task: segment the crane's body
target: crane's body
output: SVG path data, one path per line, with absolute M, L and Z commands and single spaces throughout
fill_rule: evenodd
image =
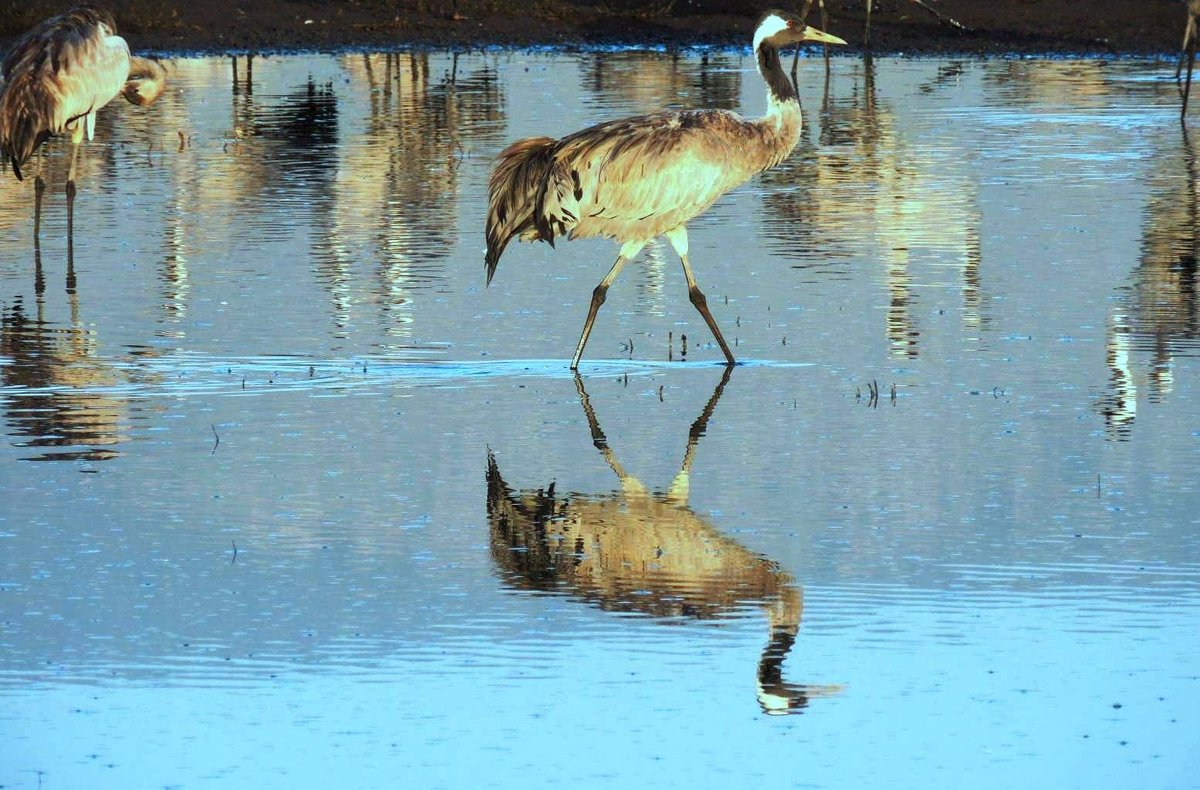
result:
M 779 62 L 779 47 L 804 41 L 846 42 L 808 26 L 791 14 L 773 10 L 760 19 L 753 42 L 757 65 L 768 86 L 768 110 L 762 118 L 750 120 L 730 111 L 709 109 L 661 112 L 601 123 L 561 138 L 537 137 L 519 140 L 501 152 L 489 180 L 486 268 L 489 285 L 502 254 L 512 238 L 553 244 L 557 238 L 607 237 L 622 244 L 616 263 L 594 291 L 590 311 L 571 366 L 575 370 L 608 287 L 626 263 L 656 236 L 665 235 L 681 258 L 692 303 L 703 316 L 730 365 L 735 361 L 708 308 L 689 264 L 686 224 L 731 189 L 787 157 L 800 139 L 802 120 L 797 92 Z
M 94 135 L 96 112 L 120 94 L 133 103 L 145 106 L 156 100 L 164 88 L 165 70 L 155 61 L 133 57 L 125 40 L 116 34 L 116 24 L 109 12 L 84 6 L 46 20 L 20 37 L 0 65 L 0 151 L 9 161 L 16 178 L 23 179 L 22 167 L 36 154 L 38 158 L 35 181 L 37 199 L 35 229 L 44 185 L 40 175 L 40 147 L 51 135 L 70 134 L 73 145 L 67 185 L 69 218 L 75 191 L 75 167 L 79 146 L 85 134 L 90 141 Z

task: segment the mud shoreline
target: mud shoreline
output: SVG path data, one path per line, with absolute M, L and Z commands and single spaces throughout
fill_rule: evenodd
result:
M 340 0 L 332 2 L 309 0 L 163 0 L 96 0 L 114 12 L 121 32 L 136 51 L 165 54 L 410 48 L 473 49 L 488 47 L 577 49 L 616 46 L 683 48 L 700 46 L 745 47 L 762 4 L 735 1 L 595 0 Z M 1004 55 L 1177 56 L 1186 18 L 1185 3 L 1175 0 L 926 0 L 927 4 L 971 29 L 965 32 L 946 25 L 911 0 L 876 0 L 870 49 L 878 54 L 987 56 Z M 27 28 L 78 3 L 55 0 L 1 0 L 0 5 L 0 50 Z M 862 51 L 865 22 L 865 0 L 826 0 L 830 31 L 848 40 L 848 51 Z M 821 27 L 819 10 L 814 3 L 809 22 Z M 804 3 L 779 2 L 779 7 L 799 9 Z

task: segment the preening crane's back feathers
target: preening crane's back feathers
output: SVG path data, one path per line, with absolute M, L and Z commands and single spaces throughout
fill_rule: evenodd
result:
M 130 55 L 126 42 L 115 34 L 115 22 L 109 13 L 95 8 L 83 7 L 44 21 L 29 31 L 18 40 L 0 66 L 3 77 L 0 90 L 0 148 L 12 161 L 14 171 L 20 178 L 20 168 L 49 135 L 63 132 L 76 121 L 106 104 L 120 92 L 129 74 Z

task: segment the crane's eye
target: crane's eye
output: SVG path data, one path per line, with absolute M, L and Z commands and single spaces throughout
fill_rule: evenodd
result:
M 796 25 L 795 20 L 789 19 L 788 19 L 786 23 L 787 28 L 792 29 L 794 29 Z

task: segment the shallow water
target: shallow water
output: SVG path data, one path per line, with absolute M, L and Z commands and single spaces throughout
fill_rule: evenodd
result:
M 587 54 L 406 54 L 177 59 L 170 91 L 154 108 L 108 107 L 84 153 L 72 249 L 67 247 L 62 144 L 51 147 L 41 241 L 33 245 L 31 183 L 0 180 L 0 487 L 0 786 L 9 787 L 516 786 L 555 780 L 624 786 L 1193 787 L 1200 764 L 1200 680 L 1194 655 L 1200 626 L 1200 306 L 1197 295 L 1200 134 L 1180 127 L 1171 65 L 1163 62 L 875 60 L 801 61 L 806 141 L 784 165 L 735 191 L 690 225 L 692 264 L 742 364 L 724 378 L 720 353 L 690 304 L 670 246 L 652 244 L 612 287 L 576 380 L 567 369 L 592 289 L 616 255 L 610 241 L 511 247 L 485 290 L 482 227 L 489 160 L 510 140 L 669 105 L 763 109 L 763 90 L 748 55 Z

